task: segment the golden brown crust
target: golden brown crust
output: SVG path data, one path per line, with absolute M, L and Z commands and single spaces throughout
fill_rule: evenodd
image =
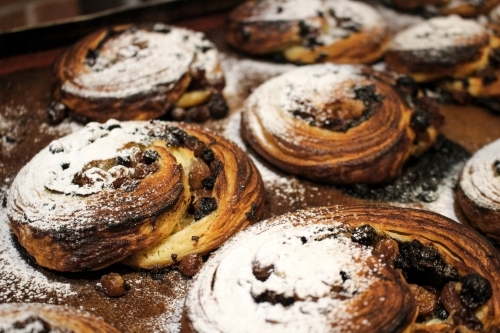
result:
M 500 4 L 500 0 L 493 0 L 475 1 L 475 2 L 464 0 L 388 0 L 383 2 L 402 11 L 412 11 L 420 9 L 427 6 L 431 6 L 432 10 L 436 11 L 444 15 L 450 15 L 455 14 L 464 17 L 475 17 L 479 15 L 487 14 L 496 6 Z
M 263 184 L 258 171 L 246 154 L 233 143 L 207 131 L 199 131 L 196 127 L 188 126 L 182 126 L 187 133 L 195 136 L 214 152 L 215 157 L 223 166 L 218 175 L 212 193 L 217 202 L 217 209 L 207 216 L 186 226 L 180 230 L 176 230 L 169 236 L 127 258 L 123 263 L 138 268 L 151 269 L 155 267 L 167 266 L 178 262 L 190 254 L 205 254 L 218 247 L 234 234 L 255 222 L 261 217 L 265 198 Z
M 0 331 L 5 332 L 61 332 L 84 333 L 119 333 L 118 330 L 102 320 L 86 312 L 67 307 L 46 304 L 32 303 L 11 303 L 0 305 Z
M 212 93 L 219 96 L 224 85 L 224 79 L 215 46 L 200 33 L 189 30 L 161 24 L 139 25 L 129 25 L 116 26 L 100 30 L 84 38 L 64 52 L 54 65 L 55 81 L 53 95 L 55 100 L 63 104 L 78 116 L 86 119 L 104 122 L 110 119 L 127 120 L 143 120 L 154 119 L 166 114 L 182 99 L 180 107 L 187 108 L 206 104 Z M 193 96 L 192 92 L 200 92 L 199 96 Z
M 490 50 L 490 37 L 487 31 L 479 24 L 471 20 L 465 20 L 454 16 L 443 18 L 435 18 L 418 24 L 396 34 L 386 53 L 385 58 L 388 68 L 397 72 L 411 76 L 418 82 L 427 82 L 441 78 L 452 77 L 460 78 L 465 77 L 477 70 L 485 67 L 488 63 L 488 58 Z
M 284 170 L 317 181 L 341 184 L 386 182 L 398 176 L 404 163 L 410 155 L 419 153 L 432 145 L 437 136 L 437 125 L 427 123 L 420 131 L 432 130 L 427 143 L 419 147 L 416 131 L 412 126 L 412 110 L 396 89 L 359 67 L 323 65 L 308 68 L 302 68 L 269 81 L 254 91 L 245 106 L 242 118 L 242 136 L 258 153 L 271 163 Z M 327 80 L 338 81 L 335 85 Z M 298 91 L 301 95 L 295 95 L 294 91 Z
M 238 247 L 257 239 L 263 234 L 279 228 L 283 230 L 291 230 L 290 223 L 296 227 L 322 225 L 335 228 L 346 227 L 351 231 L 345 235 L 341 231 L 338 237 L 352 237 L 353 241 L 361 242 L 358 237 L 365 237 L 365 233 L 354 237 L 355 232 L 368 225 L 376 231 L 378 239 L 387 240 L 399 244 L 400 249 L 406 244 L 419 244 L 436 252 L 444 263 L 455 270 L 458 276 L 450 279 L 462 285 L 465 277 L 477 274 L 488 280 L 492 290 L 492 296 L 478 307 L 470 309 L 476 323 L 472 325 L 461 320 L 455 309 L 448 313 L 441 319 L 426 315 L 421 316 L 413 315 L 410 304 L 415 301 L 414 295 L 403 304 L 397 302 L 400 295 L 394 295 L 394 289 L 387 289 L 387 307 L 381 305 L 378 311 L 367 313 L 366 322 L 370 323 L 383 312 L 382 318 L 386 318 L 392 316 L 391 305 L 399 305 L 401 309 L 395 311 L 406 318 L 399 322 L 400 326 L 384 329 L 377 327 L 376 332 L 493 332 L 500 327 L 500 262 L 497 251 L 487 240 L 472 229 L 434 213 L 424 211 L 380 206 L 333 206 L 335 207 L 317 208 L 288 214 L 265 221 L 261 225 L 247 229 L 231 240 L 209 261 L 198 276 L 187 298 L 182 320 L 182 332 L 228 332 L 224 328 L 230 319 L 220 317 L 219 312 L 224 313 L 223 309 L 214 311 L 214 302 L 228 303 L 224 300 L 211 297 L 217 295 L 217 289 L 223 277 L 226 284 L 232 282 L 223 271 L 227 269 L 224 260 L 231 260 L 231 253 L 238 253 Z M 388 264 L 404 274 L 406 282 L 414 284 L 420 281 L 396 264 Z M 375 286 L 372 303 L 365 303 L 366 307 L 376 306 L 378 298 L 386 295 L 376 293 L 382 290 Z M 439 299 L 439 303 L 446 304 L 447 300 Z M 343 332 L 350 332 L 359 330 L 344 329 Z M 241 314 L 242 318 L 253 314 Z M 240 260 L 245 260 L 243 255 Z
M 310 3 L 302 1 L 290 1 L 280 2 L 265 0 L 258 1 L 247 1 L 243 3 L 230 13 L 226 29 L 226 42 L 236 49 L 252 55 L 279 53 L 288 61 L 305 64 L 323 62 L 348 63 L 371 63 L 379 59 L 383 54 L 388 44 L 390 37 L 388 28 L 372 7 L 363 4 L 350 2 L 322 1 Z M 304 12 L 297 14 L 291 6 L 303 7 Z M 358 14 L 356 18 L 348 16 L 354 12 Z
M 99 269 L 121 260 L 170 236 L 178 242 L 173 250 L 148 266 L 131 258 L 127 262 L 137 267 L 151 268 L 155 265 L 169 265 L 192 253 L 205 253 L 218 246 L 231 235 L 259 218 L 264 200 L 262 180 L 255 166 L 237 146 L 223 138 L 195 126 L 158 122 L 119 122 L 102 124 L 92 123 L 80 132 L 54 142 L 37 156 L 22 170 L 12 186 L 8 201 L 8 213 L 12 228 L 20 243 L 42 266 L 61 271 L 74 271 Z M 200 179 L 206 182 L 205 189 L 192 189 L 190 167 L 195 159 L 204 165 L 209 172 Z M 37 175 L 38 168 L 47 169 L 46 174 Z M 199 199 L 203 207 L 198 208 L 194 202 Z M 180 145 L 185 137 L 191 144 Z M 67 161 L 66 166 L 60 167 L 58 161 Z M 78 166 L 80 160 L 88 159 L 83 166 Z M 72 151 L 70 147 L 84 147 Z M 97 133 L 97 137 L 86 138 Z M 98 158 L 104 153 L 106 158 Z

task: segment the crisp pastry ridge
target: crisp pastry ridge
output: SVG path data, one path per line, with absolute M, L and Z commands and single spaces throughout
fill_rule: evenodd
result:
M 227 114 L 227 107 L 221 93 L 225 83 L 217 49 L 202 33 L 178 27 L 157 23 L 153 24 L 116 26 L 100 30 L 82 39 L 63 53 L 54 66 L 55 81 L 53 94 L 56 101 L 62 103 L 74 114 L 80 117 L 101 122 L 114 118 L 120 120 L 148 120 L 167 115 L 170 119 L 181 120 L 191 114 L 190 121 L 202 121 L 210 117 L 219 118 Z M 206 105 L 208 114 L 200 115 L 200 111 L 189 112 L 193 107 Z M 187 111 L 182 113 L 179 109 Z
M 477 151 L 466 163 L 461 173 L 456 190 L 456 198 L 458 206 L 473 227 L 495 241 L 500 241 L 500 226 L 499 222 L 500 214 L 500 205 L 499 201 L 500 185 L 499 173 L 500 169 L 500 140 L 496 140 Z
M 448 77 L 466 77 L 475 71 L 487 65 L 490 49 L 489 45 L 490 37 L 487 30 L 476 21 L 463 19 L 455 15 L 444 17 L 436 17 L 414 25 L 396 34 L 389 45 L 385 58 L 388 68 L 400 73 L 412 76 L 418 82 L 425 82 Z
M 257 55 L 266 54 L 280 54 L 286 61 L 305 64 L 329 61 L 339 63 L 371 63 L 382 57 L 390 37 L 388 27 L 376 10 L 367 4 L 346 0 L 337 1 L 327 0 L 288 0 L 284 1 L 266 0 L 251 0 L 243 3 L 230 13 L 226 27 L 226 41 L 234 48 L 249 54 Z
M 366 67 L 347 65 L 319 64 L 299 68 L 269 80 L 257 88 L 245 102 L 242 117 L 242 136 L 258 154 L 274 165 L 290 173 L 299 175 L 316 181 L 341 184 L 387 182 L 396 177 L 409 157 L 423 152 L 435 142 L 439 125 L 439 111 L 427 105 L 412 108 L 396 85 L 413 84 L 412 79 L 405 77 L 395 78 L 392 74 L 379 72 Z
M 309 209 L 276 217 L 253 226 L 236 235 L 214 254 L 196 277 L 186 299 L 182 322 L 182 332 L 298 332 L 495 332 L 500 326 L 500 298 L 499 294 L 500 264 L 494 247 L 484 238 L 473 230 L 437 214 L 425 211 L 378 206 L 336 206 Z
M 215 134 L 196 126 L 158 121 L 142 122 L 120 122 L 111 120 L 104 124 L 90 123 L 82 130 L 53 142 L 33 158 L 20 172 L 12 184 L 7 202 L 7 210 L 11 228 L 20 242 L 41 266 L 61 271 L 75 271 L 100 269 L 170 237 L 166 244 L 174 253 L 149 254 L 149 260 L 155 260 L 154 265 L 142 264 L 149 252 L 127 262 L 133 266 L 147 268 L 175 263 L 190 253 L 206 253 L 218 246 L 233 233 L 256 221 L 262 209 L 263 187 L 258 171 L 246 155 L 234 144 Z M 170 238 L 177 241 L 173 246 Z
M 117 329 L 95 316 L 87 312 L 79 310 L 66 306 L 61 306 L 38 303 L 6 303 L 0 305 L 0 331 L 8 333 L 35 332 L 44 332 L 48 333 L 55 332 L 90 333 L 120 333 Z

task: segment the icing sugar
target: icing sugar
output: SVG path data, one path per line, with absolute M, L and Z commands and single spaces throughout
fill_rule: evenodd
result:
M 494 23 L 500 23 L 500 4 L 490 11 L 489 16 L 490 20 Z
M 311 225 L 292 227 L 291 222 L 306 220 L 314 213 L 303 213 L 296 218 L 288 216 L 282 217 L 275 223 L 257 225 L 240 233 L 222 248 L 213 259 L 209 260 L 194 282 L 186 301 L 192 323 L 197 332 L 284 332 L 345 332 L 349 327 L 349 322 L 356 310 L 349 307 L 373 282 L 377 266 L 372 270 L 364 263 L 371 254 L 371 249 L 354 243 L 347 237 L 328 237 L 340 230 L 327 230 L 325 226 Z M 266 293 L 282 295 L 283 298 L 294 298 L 294 303 L 286 306 L 265 301 L 256 303 L 255 299 Z M 271 272 L 265 281 L 258 280 L 254 272 L 255 267 L 265 268 L 272 266 Z M 204 309 L 198 309 L 196 305 L 200 297 Z M 328 226 L 340 226 L 333 221 Z M 379 299 L 380 305 L 383 306 L 384 299 Z M 350 279 L 343 279 L 346 274 Z M 339 291 L 332 293 L 332 288 Z M 365 325 L 371 324 L 366 320 Z
M 0 274 L 0 303 L 16 301 L 22 300 L 35 302 L 58 303 L 67 297 L 76 294 L 71 289 L 71 284 L 54 281 L 45 276 L 42 272 L 31 267 L 20 255 L 17 249 L 15 248 L 9 227 L 8 220 L 5 209 L 0 207 L 0 267 L 2 267 Z
M 400 32 L 395 36 L 390 44 L 389 48 L 395 50 L 416 50 L 452 47 L 468 45 L 477 38 L 486 35 L 486 29 L 475 21 L 464 19 L 455 15 L 434 18 L 412 26 Z
M 169 30 L 168 33 L 154 31 L 138 30 L 133 32 L 128 30 L 106 41 L 101 47 L 93 65 L 85 65 L 80 73 L 75 76 L 73 81 L 64 82 L 62 89 L 66 92 L 89 98 L 122 98 L 146 92 L 169 90 L 185 74 L 197 69 L 204 70 L 209 82 L 219 80 L 223 74 L 217 70 L 218 62 L 218 52 L 212 43 L 205 38 L 204 34 L 186 29 L 157 24 L 153 28 L 159 30 Z
M 496 210 L 500 210 L 499 200 L 500 196 L 500 177 L 498 173 L 495 169 L 495 165 L 500 161 L 500 140 L 497 140 L 478 150 L 466 164 L 461 176 L 460 186 L 469 199 L 481 207 Z
M 352 88 L 357 84 L 369 81 L 359 74 L 358 67 L 346 65 L 320 64 L 298 68 L 270 80 L 258 87 L 246 101 L 245 108 L 252 111 L 267 131 L 291 143 L 300 144 L 302 140 L 314 140 L 313 136 L 304 138 L 296 133 L 291 133 L 289 123 L 297 118 L 293 117 L 293 112 L 306 112 L 312 109 L 324 109 L 333 104 L 355 96 Z M 252 130 L 265 145 L 266 140 L 259 126 L 251 122 Z M 282 117 L 282 121 L 275 120 Z

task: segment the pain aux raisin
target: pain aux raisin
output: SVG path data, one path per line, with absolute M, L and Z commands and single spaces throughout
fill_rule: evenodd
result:
M 427 322 L 433 320 L 445 320 L 456 325 L 463 325 L 473 331 L 483 331 L 481 320 L 475 315 L 475 310 L 486 303 L 493 295 L 491 283 L 484 277 L 476 273 L 468 274 L 461 276 L 456 268 L 446 263 L 438 249 L 431 245 L 424 245 L 419 240 L 405 241 L 398 241 L 382 235 L 377 235 L 375 230 L 368 225 L 363 225 L 351 231 L 353 241 L 366 245 L 373 246 L 373 254 L 389 259 L 395 269 L 400 270 L 408 285 L 418 309 L 418 322 Z

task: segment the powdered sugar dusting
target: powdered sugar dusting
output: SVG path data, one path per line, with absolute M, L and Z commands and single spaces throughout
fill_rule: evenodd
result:
M 160 31 L 134 30 L 128 30 L 106 41 L 100 49 L 94 63 L 85 65 L 83 70 L 71 81 L 65 82 L 62 89 L 69 93 L 89 98 L 122 98 L 146 92 L 170 90 L 181 77 L 192 70 L 204 70 L 209 82 L 220 80 L 222 74 L 216 70 L 218 65 L 218 52 L 212 43 L 204 38 L 204 34 L 181 28 L 176 28 L 157 23 L 154 28 Z
M 497 169 L 500 164 L 500 140 L 496 140 L 476 152 L 466 164 L 461 176 L 460 186 L 468 198 L 480 207 L 496 210 L 500 210 L 500 174 Z
M 76 294 L 71 289 L 70 284 L 52 281 L 39 271 L 31 267 L 20 255 L 18 251 L 14 246 L 5 209 L 0 208 L 0 266 L 2 269 L 0 272 L 0 303 L 5 302 L 9 302 L 22 300 L 27 301 L 42 301 L 48 303 L 59 303 L 67 297 Z
M 461 46 L 468 45 L 477 39 L 487 34 L 485 28 L 475 21 L 464 19 L 455 15 L 433 18 L 413 26 L 397 34 L 392 41 L 389 48 L 395 50 L 415 50 L 430 49 Z
M 371 249 L 354 243 L 346 236 L 331 237 L 339 232 L 338 226 L 333 220 L 328 229 L 323 225 L 301 225 L 292 227 L 293 217 L 285 216 L 270 225 L 265 223 L 246 230 L 235 237 L 213 259 L 209 260 L 194 282 L 186 301 L 188 313 L 197 332 L 284 332 L 342 332 L 349 328 L 351 317 L 356 315 L 356 310 L 349 306 L 373 283 L 378 267 L 370 268 L 364 263 L 371 254 Z M 284 298 L 294 298 L 294 302 L 286 306 L 265 301 L 256 303 L 255 299 L 267 293 L 280 295 Z M 264 271 L 271 266 L 269 276 L 265 279 L 257 279 L 255 270 Z M 297 221 L 307 220 L 310 213 L 303 212 L 296 217 Z M 332 296 L 332 287 L 338 292 L 338 297 Z M 202 301 L 202 309 L 195 304 Z M 381 307 L 384 299 L 379 299 Z M 349 279 L 342 278 L 346 273 Z

